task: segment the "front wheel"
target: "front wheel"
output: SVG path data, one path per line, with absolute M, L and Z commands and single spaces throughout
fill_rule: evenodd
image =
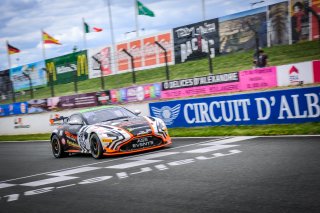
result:
M 62 145 L 57 135 L 53 135 L 55 136 L 52 136 L 51 141 L 52 151 L 55 158 L 61 158 L 66 156 L 68 154 L 64 152 L 63 149 Z
M 103 149 L 99 138 L 96 134 L 92 134 L 90 137 L 90 144 L 91 152 L 92 156 L 96 159 L 100 159 L 103 155 Z

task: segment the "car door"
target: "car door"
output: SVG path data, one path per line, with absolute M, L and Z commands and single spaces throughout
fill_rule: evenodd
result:
M 68 126 L 67 131 L 72 134 L 75 139 L 76 139 L 79 131 L 84 124 L 84 122 L 81 115 L 79 114 L 74 114 L 72 115 L 71 115 L 68 121 Z

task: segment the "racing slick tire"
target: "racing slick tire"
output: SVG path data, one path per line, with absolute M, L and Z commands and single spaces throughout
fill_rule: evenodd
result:
M 51 139 L 51 141 L 52 151 L 55 158 L 61 158 L 67 156 L 67 154 L 68 153 L 64 152 L 63 147 L 57 135 L 53 135 Z
M 89 142 L 90 140 L 90 147 L 92 156 L 96 159 L 100 159 L 103 155 L 103 150 L 99 137 L 94 133 L 95 134 L 91 134 L 90 138 Z

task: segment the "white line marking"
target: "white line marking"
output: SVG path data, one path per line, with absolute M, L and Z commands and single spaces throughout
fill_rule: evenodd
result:
M 192 163 L 196 161 L 193 159 L 186 159 L 184 160 L 180 160 L 168 163 L 167 164 L 171 166 L 176 166 Z
M 131 162 L 115 165 L 107 167 L 104 168 L 113 169 L 125 169 L 139 166 L 143 165 L 147 165 L 148 164 L 160 162 L 162 160 L 143 160 L 139 161 Z
M 89 171 L 98 170 L 96 169 L 100 169 L 103 167 L 80 167 L 82 168 L 73 169 L 60 172 L 52 173 L 46 175 L 55 176 L 65 176 L 81 173 Z
M 161 170 L 165 170 L 169 169 L 166 165 L 162 164 L 158 164 L 160 165 L 155 165 L 155 169 L 156 168 L 161 171 Z
M 15 184 L 1 183 L 0 184 L 0 189 L 5 188 L 11 187 L 17 185 Z
M 132 175 L 139 174 L 152 171 L 153 170 L 149 167 L 143 167 L 145 168 L 141 168 L 139 172 L 134 172 L 129 174 Z
M 58 172 L 67 170 L 71 169 L 80 168 L 86 166 L 90 166 L 105 163 L 121 160 L 133 158 L 132 156 L 126 156 L 126 157 L 114 159 L 102 161 L 94 163 L 77 166 L 64 169 L 57 170 L 48 172 L 39 173 L 32 175 L 25 176 L 17 178 L 10 179 L 6 180 L 0 181 L 0 183 L 8 182 L 11 181 L 24 179 L 37 176 L 49 174 L 54 172 Z M 186 145 L 175 147 L 169 148 L 165 150 L 155 150 L 154 153 L 157 153 L 166 151 L 169 149 L 171 150 L 178 149 L 195 145 L 199 145 L 199 144 L 211 142 L 215 141 L 219 141 L 218 137 L 217 139 L 213 140 L 206 141 L 202 142 L 198 142 Z M 140 153 L 141 156 L 145 154 L 146 153 Z M 223 138 L 219 138 L 221 139 L 225 139 L 225 137 Z
M 217 141 L 215 141 L 207 143 L 202 143 L 200 144 L 204 146 L 211 145 L 221 145 L 225 144 L 238 142 L 240 141 L 252 139 L 257 137 L 253 136 L 241 136 L 239 137 L 235 137 L 221 140 Z
M 90 184 L 100 182 L 106 180 L 107 180 L 113 177 L 114 176 L 99 176 L 101 177 L 97 177 L 84 180 L 79 183 L 80 184 Z
M 58 177 L 57 177 L 45 179 L 40 180 L 26 183 L 20 184 L 22 186 L 29 186 L 33 187 L 45 185 L 59 182 L 70 180 L 78 178 L 79 177 L 67 176 L 60 176 Z
M 240 145 L 213 145 L 215 146 L 211 146 L 204 148 L 197 149 L 184 152 L 185 153 L 205 153 L 215 151 L 222 149 L 227 149 L 233 147 L 238 146 Z
M 127 173 L 125 172 L 119 172 L 121 173 L 116 173 L 117 177 L 120 179 L 128 178 L 129 177 Z
M 56 188 L 59 189 L 69 187 L 77 185 L 75 184 L 68 184 L 70 185 L 66 185 L 58 187 Z
M 158 158 L 162 157 L 176 154 L 181 153 L 179 152 L 161 152 L 159 153 L 154 153 L 150 154 L 137 157 L 134 157 L 129 160 L 146 160 Z

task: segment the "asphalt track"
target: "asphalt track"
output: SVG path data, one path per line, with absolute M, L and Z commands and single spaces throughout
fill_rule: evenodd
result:
M 172 147 L 151 152 L 127 156 L 105 158 L 101 160 L 95 160 L 89 155 L 75 155 L 60 159 L 53 159 L 48 142 L 12 143 L 0 143 L 0 212 L 26 212 L 30 213 L 37 212 L 47 213 L 56 212 L 171 212 L 280 212 L 320 212 L 320 137 L 296 137 L 247 137 L 174 139 Z

